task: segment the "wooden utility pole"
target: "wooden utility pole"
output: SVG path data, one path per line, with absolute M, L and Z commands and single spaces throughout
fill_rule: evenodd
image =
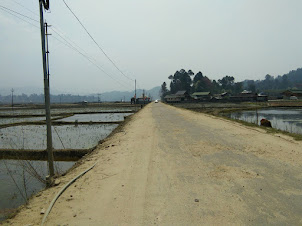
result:
M 98 103 L 102 102 L 101 101 L 101 97 L 100 99 L 101 94 L 98 94 Z
M 134 99 L 135 97 L 134 104 L 136 104 L 136 97 L 137 99 L 136 94 L 136 78 L 135 81 L 135 94 Z
M 12 111 L 13 109 L 13 97 L 14 89 L 13 88 L 11 89 L 12 95 L 12 100 L 11 103 L 12 101 L 11 107 L 12 105 Z
M 54 174 L 54 163 L 52 139 L 51 123 L 50 104 L 49 78 L 49 74 L 48 53 L 48 48 L 46 53 L 46 49 L 45 34 L 45 28 L 47 32 L 47 24 L 44 24 L 43 11 L 43 6 L 47 11 L 49 8 L 49 1 L 39 0 L 40 12 L 40 22 L 41 34 L 42 56 L 43 65 L 44 81 L 44 89 L 45 107 L 46 115 L 47 137 L 47 144 L 48 160 L 49 174 L 48 181 L 48 185 L 51 185 L 53 180 Z

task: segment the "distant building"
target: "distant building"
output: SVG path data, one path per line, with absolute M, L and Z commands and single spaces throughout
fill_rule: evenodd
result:
M 190 95 L 187 91 L 179 91 L 174 94 L 166 95 L 164 98 L 165 101 L 169 103 L 173 103 L 182 102 L 191 101 L 192 99 Z
M 171 95 L 166 95 L 164 98 L 164 100 L 168 103 L 176 103 L 181 101 L 181 97 L 177 96 L 174 94 L 169 94 Z
M 195 100 L 199 100 L 204 101 L 211 100 L 212 96 L 211 97 L 211 92 L 194 92 L 192 95 L 192 96 L 194 99 Z
M 268 96 L 263 94 L 258 94 L 257 97 L 257 101 L 268 101 Z
M 283 99 L 291 100 L 289 99 L 293 99 L 295 98 L 290 98 L 294 96 L 298 99 L 302 99 L 302 90 L 287 90 L 283 92 L 282 91 Z
M 211 101 L 215 102 L 216 101 L 227 101 L 229 99 L 230 95 L 229 93 L 225 92 L 224 92 L 220 94 L 214 94 L 211 100 Z
M 249 101 L 247 102 L 253 101 L 257 101 L 257 95 L 258 97 L 257 93 L 254 93 L 250 91 L 245 90 L 243 91 L 238 95 L 232 96 L 230 96 L 230 101 L 237 102 L 242 102 Z
M 151 102 L 151 101 L 150 97 L 146 97 L 148 96 L 144 97 L 141 97 L 137 98 L 135 103 L 138 104 L 146 104 Z
M 179 97 L 181 100 L 182 101 L 186 101 L 191 100 L 191 98 L 190 94 L 186 91 L 179 91 L 174 94 Z

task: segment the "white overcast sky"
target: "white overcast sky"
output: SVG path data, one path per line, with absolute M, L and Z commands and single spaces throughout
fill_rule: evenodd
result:
M 162 84 L 169 75 L 180 69 L 190 69 L 196 72 L 201 71 L 211 79 L 219 79 L 226 75 L 234 76 L 237 82 L 247 79 L 264 79 L 265 74 L 270 74 L 274 76 L 281 75 L 302 66 L 302 0 L 66 0 L 66 2 L 83 23 L 94 38 L 125 75 L 137 80 L 139 88 L 149 89 Z M 55 39 L 60 37 L 50 29 L 50 58 L 51 88 L 62 92 L 83 93 L 98 93 L 115 90 L 134 90 L 134 82 L 126 78 L 117 70 L 92 41 L 61 0 L 50 0 L 50 11 L 44 14 L 48 23 L 63 33 L 64 37 L 76 44 L 78 49 L 94 60 L 105 72 L 116 79 L 111 78 L 78 53 Z M 0 9 L 0 87 L 43 87 L 43 79 L 40 34 L 39 29 L 15 17 Z M 38 0 L 0 0 L 0 5 L 16 11 L 39 21 L 39 7 Z M 37 22 L 22 18 L 38 26 Z

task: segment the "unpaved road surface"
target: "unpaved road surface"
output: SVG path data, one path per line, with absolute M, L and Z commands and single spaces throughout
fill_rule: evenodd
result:
M 47 225 L 206 225 L 244 224 L 249 225 L 302 225 L 302 147 L 301 143 L 283 135 L 277 134 L 268 134 L 263 130 L 248 127 L 222 119 L 173 107 L 160 103 L 152 103 L 136 114 L 132 118 L 122 130 L 111 137 L 92 155 L 87 158 L 81 165 L 63 177 L 60 185 L 42 192 L 41 196 L 33 198 L 27 208 L 23 209 L 15 218 L 6 223 L 15 225 L 40 224 L 42 217 L 40 210 L 47 207 L 57 191 L 69 180 L 98 160 L 96 166 L 67 189 L 59 199 L 48 217 Z

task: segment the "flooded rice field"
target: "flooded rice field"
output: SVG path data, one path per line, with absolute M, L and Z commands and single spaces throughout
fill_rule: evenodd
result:
M 260 125 L 260 120 L 264 118 L 270 120 L 273 128 L 292 133 L 302 134 L 302 108 L 276 108 L 272 109 L 265 109 L 248 111 L 234 112 L 226 115 L 232 119 L 236 119 Z
M 90 125 L 72 125 L 52 126 L 52 130 L 53 144 L 54 149 L 86 149 L 91 148 L 97 145 L 99 141 L 107 137 L 118 125 L 117 124 L 107 125 L 94 124 Z M 26 126 L 16 126 L 12 127 L 4 128 L 0 130 L 0 149 L 31 149 L 39 150 L 46 149 L 46 126 L 36 125 L 28 125 Z
M 51 110 L 51 114 L 67 114 L 63 117 L 52 117 L 53 122 L 60 122 L 61 125 L 52 126 L 53 149 L 90 149 L 96 146 L 100 141 L 104 139 L 118 126 L 118 122 L 123 121 L 125 117 L 131 115 L 135 109 L 130 107 L 118 107 L 113 106 L 109 107 L 98 107 L 60 108 Z M 12 213 L 15 208 L 22 204 L 26 203 L 27 198 L 39 191 L 45 187 L 45 179 L 48 170 L 46 161 L 18 160 L 14 160 L 0 159 L 0 221 L 4 219 Z M 0 149 L 5 150 L 9 149 L 28 150 L 45 150 L 47 145 L 46 136 L 46 125 L 31 125 L 31 123 L 45 120 L 45 117 L 40 117 L 41 114 L 45 114 L 44 109 L 13 109 L 1 108 L 0 113 L 0 126 L 6 124 L 12 124 L 10 127 L 0 128 Z M 56 171 L 59 175 L 65 172 L 76 162 L 58 161 L 55 164 Z M 102 124 L 102 122 L 113 122 L 113 124 Z M 21 125 L 14 125 L 11 123 L 26 123 Z M 124 112 L 122 113 L 101 113 L 103 112 Z M 89 122 L 86 124 L 80 124 L 80 122 Z
M 47 174 L 47 161 L 38 161 L 16 160 L 0 160 L 0 201 L 0 221 L 5 219 L 8 216 L 13 213 L 14 209 L 23 204 L 27 202 L 26 201 L 30 196 L 43 189 L 45 186 L 44 180 Z M 55 169 L 58 174 L 61 174 L 73 166 L 75 162 L 55 162 Z
M 108 114 L 77 114 L 73 116 L 69 117 L 60 120 L 56 120 L 58 121 L 73 122 L 77 120 L 79 122 L 109 122 L 122 121 L 125 119 L 123 118 L 130 115 L 133 113 L 112 113 Z
M 10 124 L 15 123 L 28 122 L 32 122 L 45 120 L 45 117 L 27 117 L 25 118 L 0 118 L 0 125 Z
M 82 108 L 59 108 L 51 109 L 51 114 L 55 114 L 72 113 L 88 113 L 99 112 L 118 111 L 129 111 L 136 110 L 132 107 L 119 108 L 113 107 L 92 107 L 94 108 L 84 107 L 86 108 L 80 107 Z M 18 115 L 39 115 L 45 114 L 45 109 L 22 109 L 12 110 L 11 108 L 9 109 L 0 111 L 0 115 L 11 115 L 9 116 Z

